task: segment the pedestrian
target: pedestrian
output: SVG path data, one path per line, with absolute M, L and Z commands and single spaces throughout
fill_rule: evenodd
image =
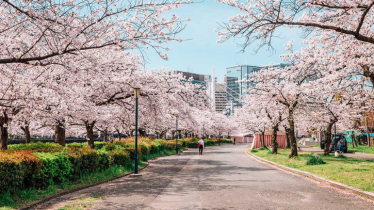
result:
M 234 146 L 236 144 L 236 140 L 234 136 L 233 142 Z
M 199 141 L 198 141 L 199 155 L 202 155 L 204 147 L 204 141 L 202 137 L 201 137 Z
M 110 144 L 113 143 L 114 139 L 113 136 L 110 136 L 109 141 Z

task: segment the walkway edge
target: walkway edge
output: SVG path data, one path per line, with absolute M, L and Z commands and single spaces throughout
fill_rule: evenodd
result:
M 283 170 L 288 172 L 306 177 L 318 181 L 326 183 L 334 187 L 348 191 L 355 194 L 369 199 L 373 201 L 374 201 L 374 193 L 366 191 L 361 190 L 344 184 L 327 179 L 308 172 L 303 171 L 296 169 L 291 168 L 265 159 L 252 154 L 246 149 L 245 153 L 250 157 L 253 158 L 258 161 L 264 163 L 280 170 Z
M 72 193 L 85 189 L 96 186 L 102 184 L 121 178 L 131 175 L 134 172 L 130 172 L 109 179 L 100 181 L 87 185 L 86 185 L 68 190 L 63 191 L 56 194 L 51 195 L 41 199 L 42 200 L 35 201 L 19 208 L 18 210 L 27 210 L 32 209 L 36 207 L 41 204 L 45 203 L 55 198 Z M 148 167 L 149 165 L 149 163 L 148 163 L 143 167 L 138 170 L 140 171 Z

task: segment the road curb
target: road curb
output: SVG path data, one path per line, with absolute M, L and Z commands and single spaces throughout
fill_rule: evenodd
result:
M 306 177 L 317 181 L 329 184 L 331 186 L 347 191 L 374 201 L 374 193 L 366 191 L 361 190 L 344 184 L 327 179 L 308 172 L 303 171 L 296 169 L 291 168 L 282 165 L 265 159 L 252 154 L 246 149 L 245 153 L 250 157 L 253 158 L 258 161 L 266 164 L 278 169 L 283 170 L 288 172 Z
M 55 198 L 82 190 L 92 187 L 102 184 L 121 178 L 131 175 L 134 172 L 129 172 L 116 177 L 111 178 L 107 180 L 100 181 L 87 185 L 82 186 L 77 188 L 72 189 L 63 191 L 56 194 L 51 195 L 41 199 L 42 200 L 32 202 L 19 208 L 18 210 L 27 210 L 32 209 L 36 207 L 41 204 L 43 204 Z M 148 167 L 149 165 L 149 163 L 143 167 L 138 170 L 140 171 Z

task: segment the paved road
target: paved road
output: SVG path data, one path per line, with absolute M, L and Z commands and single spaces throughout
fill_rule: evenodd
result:
M 134 209 L 157 210 L 163 209 L 167 210 L 178 209 L 195 210 L 212 209 L 216 210 L 233 209 L 242 209 L 265 210 L 275 209 L 279 210 L 290 209 L 301 210 L 330 209 L 336 210 L 351 209 L 374 209 L 374 204 L 357 196 L 345 193 L 319 183 L 272 168 L 256 161 L 245 154 L 246 145 L 226 145 L 226 146 L 206 148 L 203 156 L 197 155 L 197 150 L 190 150 L 179 156 L 164 157 L 151 162 L 150 166 L 142 172 L 143 176 L 136 178 L 123 178 L 98 186 L 67 195 L 52 201 L 48 204 L 37 209 L 60 209 L 69 204 L 74 204 L 81 196 L 103 196 L 103 198 L 92 203 L 91 209 Z

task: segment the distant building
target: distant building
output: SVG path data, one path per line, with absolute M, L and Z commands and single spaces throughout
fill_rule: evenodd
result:
M 223 113 L 226 108 L 227 102 L 227 94 L 226 96 L 227 91 L 226 84 L 224 83 L 215 83 L 216 88 L 215 89 L 215 108 L 216 112 Z
M 258 71 L 259 71 L 264 68 L 284 68 L 289 65 L 287 64 L 276 63 L 272 63 L 268 65 L 255 66 L 249 65 L 239 65 L 231 67 L 226 68 L 227 72 L 226 76 L 227 94 L 227 102 L 228 104 L 232 103 L 233 108 L 242 106 L 242 104 L 238 101 L 246 92 L 251 85 L 251 83 L 249 82 L 237 82 L 246 79 L 250 79 L 251 73 Z
M 248 88 L 249 84 L 245 82 L 237 82 L 244 79 L 248 79 L 248 75 L 249 75 L 253 72 L 258 71 L 262 68 L 258 66 L 242 65 L 237 65 L 239 66 L 235 66 L 226 68 L 227 70 L 226 78 L 227 90 L 227 101 L 233 101 L 233 106 L 241 106 L 241 103 L 237 101 L 243 96 L 245 92 Z
M 205 88 L 207 87 L 207 83 L 211 80 L 211 76 L 209 75 L 196 74 L 194 73 L 179 71 L 175 71 L 173 72 L 180 73 L 188 79 L 192 78 L 192 84 L 197 84 L 201 85 Z

